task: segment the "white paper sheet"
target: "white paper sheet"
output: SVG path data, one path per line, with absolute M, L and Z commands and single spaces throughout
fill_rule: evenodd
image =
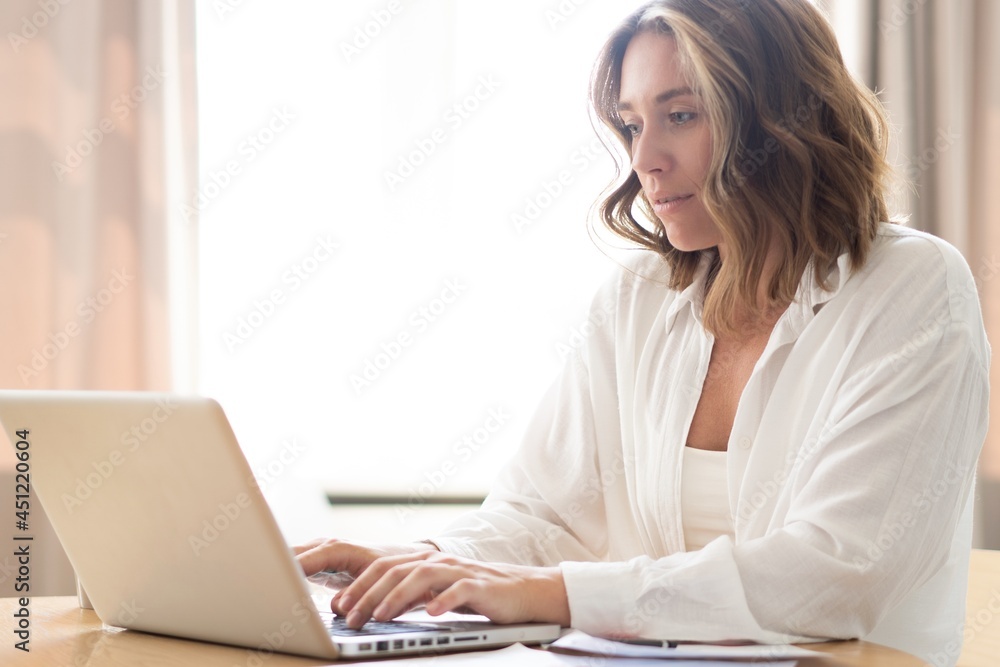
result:
M 575 630 L 559 639 L 551 645 L 560 648 L 607 656 L 626 658 L 651 658 L 676 660 L 696 658 L 701 659 L 764 659 L 776 662 L 801 658 L 821 658 L 830 656 L 826 654 L 790 645 L 761 645 L 729 646 L 705 644 L 682 644 L 675 648 L 667 648 L 630 644 L 594 637 Z

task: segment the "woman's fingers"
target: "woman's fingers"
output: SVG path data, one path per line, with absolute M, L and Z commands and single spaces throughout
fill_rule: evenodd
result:
M 307 576 L 326 570 L 340 572 L 345 572 L 356 577 L 371 563 L 381 555 L 380 551 L 372 547 L 336 539 L 320 539 L 295 548 L 297 553 L 296 558 Z
M 392 585 L 390 577 L 384 577 L 370 593 L 377 602 L 372 613 L 375 619 L 381 621 L 389 620 L 420 604 L 426 604 L 432 601 L 439 593 L 466 577 L 472 574 L 464 568 L 450 563 L 430 561 L 417 562 L 395 567 L 389 572 L 397 574 L 397 578 L 401 576 L 396 584 Z M 385 582 L 384 590 L 377 589 Z
M 446 563 L 423 560 L 403 563 L 390 568 L 357 602 L 348 615 L 348 626 L 359 627 L 370 618 L 381 621 L 389 620 L 420 604 L 429 602 L 437 593 L 470 574 L 460 567 Z
M 461 613 L 484 614 L 499 622 L 504 622 L 481 606 L 485 602 L 479 598 L 483 593 L 488 591 L 488 586 L 481 580 L 466 578 L 456 581 L 427 603 L 427 613 L 436 616 L 451 611 Z
M 523 579 L 517 566 L 496 566 L 440 554 L 431 554 L 420 560 L 414 559 L 402 562 L 383 558 L 364 574 L 378 580 L 362 582 L 366 589 L 356 588 L 351 594 L 360 594 L 359 598 L 351 598 L 354 606 L 342 605 L 348 613 L 347 619 L 349 627 L 360 627 L 370 618 L 381 621 L 391 619 L 421 603 L 426 603 L 429 613 L 436 615 L 449 611 L 459 611 L 463 613 L 480 613 L 500 622 L 518 620 L 526 614 L 520 583 Z
M 344 589 L 338 601 L 338 613 L 347 614 L 349 627 L 358 627 L 369 619 L 374 608 L 389 590 L 405 576 L 405 571 L 395 569 L 410 564 L 414 565 L 426 560 L 434 552 L 417 553 L 385 557 L 375 560 L 351 585 Z
M 496 563 L 484 563 L 437 552 L 426 551 L 376 558 L 356 574 L 356 580 L 334 597 L 331 606 L 334 611 L 347 617 L 348 627 L 359 628 L 372 618 L 382 621 L 391 619 L 424 602 L 429 613 L 436 615 L 449 611 L 473 612 L 485 615 L 497 622 L 538 621 L 558 622 L 567 626 L 570 620 L 564 582 L 559 568 L 538 568 Z M 318 545 L 313 550 L 337 550 L 337 545 Z M 308 557 L 312 551 L 306 551 L 299 558 Z
M 319 545 L 326 541 L 325 539 L 319 538 L 301 545 L 296 545 L 291 547 L 293 554 L 297 556 L 302 553 Z
M 346 573 L 355 579 L 349 584 L 339 582 L 330 588 L 340 588 L 331 601 L 331 610 L 341 615 L 346 614 L 357 600 L 381 577 L 388 568 L 398 563 L 422 559 L 431 554 L 439 554 L 433 546 L 421 543 L 407 544 L 361 544 L 335 539 L 317 539 L 291 548 L 307 578 L 325 571 Z
M 317 539 L 305 544 L 292 547 L 293 552 L 297 557 L 307 576 L 323 570 L 346 572 L 356 577 L 378 558 L 389 556 L 408 556 L 418 553 L 438 553 L 433 546 L 421 543 L 409 544 L 362 544 L 336 539 Z
M 316 543 L 311 543 L 302 547 L 296 547 L 296 557 L 306 576 L 308 576 L 327 569 L 332 570 L 341 570 L 340 562 L 345 560 L 342 549 L 325 541 L 320 541 Z

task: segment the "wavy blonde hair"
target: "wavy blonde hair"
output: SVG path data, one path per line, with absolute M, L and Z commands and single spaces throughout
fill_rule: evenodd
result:
M 670 287 L 681 290 L 692 282 L 703 252 L 713 252 L 709 289 L 705 297 L 703 320 L 709 332 L 731 334 L 737 331 L 736 313 L 757 317 L 773 307 L 791 303 L 810 260 L 815 259 L 815 276 L 820 285 L 838 256 L 848 251 L 853 270 L 865 264 L 880 222 L 888 220 L 885 187 L 891 169 L 887 161 L 888 124 L 880 100 L 846 70 L 833 30 L 821 13 L 806 0 L 656 0 L 632 13 L 607 40 L 593 71 L 590 102 L 598 121 L 611 130 L 631 160 L 632 137 L 617 112 L 623 56 L 630 41 L 639 31 L 654 31 L 675 38 L 682 66 L 707 115 L 712 141 L 712 158 L 702 192 L 704 205 L 727 246 L 727 260 L 722 264 L 716 251 L 686 252 L 673 248 L 629 164 L 619 155 L 617 184 L 597 205 L 598 218 L 615 234 L 661 254 L 670 266 Z M 768 302 L 759 304 L 757 290 L 772 243 L 781 251 L 781 263 L 767 288 Z M 636 219 L 636 208 L 647 225 Z

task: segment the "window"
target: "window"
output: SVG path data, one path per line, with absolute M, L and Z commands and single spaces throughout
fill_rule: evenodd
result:
M 281 3 L 199 2 L 198 51 L 201 176 L 195 201 L 200 217 L 200 391 L 221 401 L 285 532 L 297 510 L 274 501 L 284 489 L 316 488 L 338 493 L 409 497 L 417 508 L 431 495 L 483 495 L 500 466 L 516 448 L 525 425 L 582 332 L 592 294 L 615 266 L 590 240 L 585 225 L 589 207 L 614 174 L 611 160 L 594 136 L 586 108 L 587 81 L 593 61 L 608 32 L 639 2 L 514 0 L 500 4 L 437 0 L 340 3 L 301 0 Z

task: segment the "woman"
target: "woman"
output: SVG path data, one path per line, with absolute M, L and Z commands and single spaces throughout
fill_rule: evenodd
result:
M 595 309 L 613 303 L 613 316 L 587 340 L 542 403 L 516 456 L 482 506 L 424 545 L 371 546 L 322 539 L 296 550 L 307 574 L 326 568 L 351 571 L 358 579 L 333 602 L 355 627 L 370 617 L 386 620 L 425 600 L 430 614 L 466 607 L 500 621 L 554 621 L 594 633 L 699 640 L 745 639 L 767 642 L 862 637 L 928 657 L 960 646 L 971 524 L 970 486 L 986 426 L 989 354 L 972 274 L 957 250 L 937 239 L 885 221 L 886 123 L 878 101 L 846 72 L 831 28 L 806 0 L 661 0 L 638 10 L 609 38 L 595 70 L 591 99 L 598 119 L 617 136 L 630 160 L 620 183 L 599 208 L 607 227 L 645 248 L 594 297 Z

